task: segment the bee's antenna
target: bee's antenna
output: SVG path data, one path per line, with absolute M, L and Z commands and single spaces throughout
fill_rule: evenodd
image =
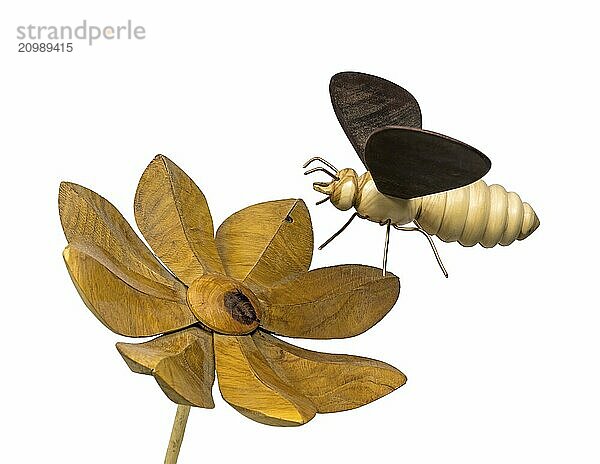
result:
M 338 172 L 338 170 L 334 165 L 323 158 L 318 156 L 309 159 L 303 166 L 303 168 L 304 168 L 308 167 L 311 163 L 315 161 L 319 161 L 321 162 L 331 169 L 336 172 Z
M 407 231 L 418 231 L 424 235 L 427 238 L 436 258 L 437 262 L 445 277 L 448 278 L 448 273 L 445 268 L 438 252 L 432 239 L 428 233 L 424 230 L 420 226 L 417 221 L 414 221 L 416 227 L 409 227 L 399 226 L 394 224 L 393 227 L 398 230 Z
M 322 167 L 317 167 L 308 170 L 304 172 L 304 175 L 312 174 L 312 173 L 320 171 L 325 173 L 331 177 L 335 180 L 339 180 L 339 178 L 334 174 L 326 169 Z
M 358 214 L 356 211 L 355 213 L 353 213 L 349 220 L 336 232 L 328 239 L 321 245 L 317 249 L 321 250 L 326 246 L 334 239 L 342 233 L 350 224 Z
M 315 203 L 316 205 L 320 205 L 324 203 L 330 199 L 329 195 L 328 197 L 327 195 L 326 197 L 320 200 Z

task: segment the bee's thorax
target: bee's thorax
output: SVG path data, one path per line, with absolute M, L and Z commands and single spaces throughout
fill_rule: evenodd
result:
M 335 174 L 338 179 L 326 184 L 317 182 L 313 186 L 316 191 L 329 195 L 331 203 L 337 208 L 344 211 L 354 207 L 361 217 L 377 223 L 384 223 L 389 220 L 395 224 L 401 225 L 413 221 L 417 215 L 421 203 L 420 198 L 409 200 L 404 200 L 383 195 L 377 189 L 371 175 L 368 171 L 360 176 L 352 169 L 342 169 Z

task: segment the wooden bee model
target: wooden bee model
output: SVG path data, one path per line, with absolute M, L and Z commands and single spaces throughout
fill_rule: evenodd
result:
M 329 200 L 339 210 L 357 209 L 342 228 L 319 247 L 320 250 L 341 233 L 357 216 L 386 226 L 383 266 L 384 275 L 386 270 L 390 226 L 399 230 L 420 232 L 427 237 L 444 275 L 448 276 L 430 236 L 435 235 L 445 242 L 458 242 L 464 246 L 472 246 L 478 243 L 487 248 L 499 245 L 508 246 L 516 240 L 523 240 L 536 230 L 540 222 L 532 207 L 513 192 L 508 192 L 500 185 L 487 185 L 481 178 L 490 170 L 491 162 L 483 153 L 464 143 L 446 136 L 421 129 L 421 111 L 415 98 L 403 88 L 382 78 L 357 72 L 345 72 L 334 75 L 330 83 L 330 94 L 335 113 L 345 133 L 368 171 L 359 176 L 354 169 L 338 169 L 321 157 L 311 158 L 304 167 L 318 160 L 336 173 L 321 166 L 307 170 L 305 174 L 321 171 L 333 178 L 332 182 L 315 182 L 312 188 L 328 196 L 316 204 Z M 412 222 L 415 227 L 405 227 Z

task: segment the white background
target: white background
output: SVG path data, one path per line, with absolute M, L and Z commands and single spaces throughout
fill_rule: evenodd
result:
M 2 268 L 1 407 L 3 462 L 162 463 L 175 408 L 150 377 L 130 373 L 113 346 L 120 338 L 101 325 L 81 302 L 60 259 L 65 242 L 58 218 L 57 191 L 60 179 L 80 183 L 107 197 L 132 221 L 132 199 L 140 174 L 155 154 L 166 153 L 195 180 L 207 196 L 216 225 L 237 209 L 265 200 L 302 196 L 310 206 L 318 244 L 349 217 L 329 205 L 311 206 L 319 197 L 300 168 L 309 155 L 322 154 L 340 167 L 362 168 L 331 110 L 328 93 L 329 76 L 341 70 L 357 70 L 383 76 L 408 88 L 421 103 L 424 127 L 468 142 L 489 155 L 494 164 L 485 181 L 500 183 L 534 205 L 542 225 L 527 241 L 487 250 L 437 242 L 451 278 L 442 277 L 425 240 L 414 234 L 393 234 L 389 266 L 402 280 L 401 298 L 388 316 L 369 332 L 350 340 L 296 343 L 317 350 L 365 355 L 387 361 L 407 373 L 408 385 L 379 401 L 354 411 L 318 416 L 308 425 L 293 429 L 266 427 L 242 417 L 222 400 L 215 385 L 215 410 L 192 410 L 179 462 L 252 462 L 561 463 L 599 463 L 599 322 L 597 298 L 597 194 L 598 122 L 597 15 L 589 2 L 529 2 L 264 2 L 126 2 L 109 0 L 93 4 L 63 1 L 16 1 L 1 16 L 1 46 Z M 76 41 L 73 54 L 17 54 L 17 25 L 79 25 L 83 19 L 95 25 L 120 25 L 130 19 L 148 31 L 143 41 L 97 41 L 92 47 Z M 384 229 L 359 220 L 323 252 L 315 252 L 313 267 L 343 263 L 381 264 Z

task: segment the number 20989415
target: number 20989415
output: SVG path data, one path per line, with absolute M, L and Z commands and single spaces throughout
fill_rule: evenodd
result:
M 69 53 L 73 51 L 73 45 L 71 42 L 67 43 L 63 42 L 57 43 L 47 42 L 20 42 L 18 45 L 18 52 L 60 52 L 58 53 L 65 52 Z

